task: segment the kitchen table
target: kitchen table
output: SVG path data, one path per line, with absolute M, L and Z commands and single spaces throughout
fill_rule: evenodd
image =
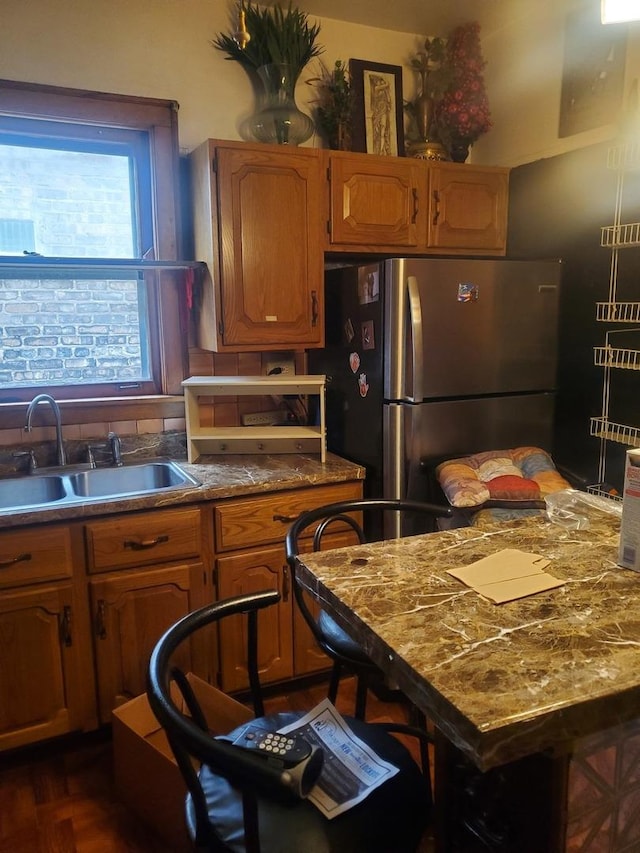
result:
M 304 586 L 434 723 L 437 733 L 436 768 L 437 834 L 441 850 L 546 853 L 557 851 L 640 851 L 640 575 L 617 566 L 620 508 L 602 509 L 585 503 L 583 530 L 566 527 L 540 516 L 299 556 L 297 572 Z M 539 554 L 552 560 L 547 571 L 564 583 L 556 589 L 497 605 L 446 573 L 506 548 Z

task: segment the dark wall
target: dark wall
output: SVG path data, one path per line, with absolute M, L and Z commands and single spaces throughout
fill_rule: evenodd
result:
M 554 450 L 554 457 L 590 482 L 597 482 L 600 440 L 590 436 L 590 417 L 601 415 L 604 369 L 594 365 L 593 346 L 604 345 L 607 331 L 614 327 L 596 320 L 596 302 L 608 302 L 612 251 L 600 246 L 601 227 L 613 224 L 616 193 L 617 173 L 607 168 L 608 145 L 596 145 L 515 168 L 511 174 L 508 256 L 518 258 L 561 257 L 564 264 L 561 304 L 557 411 Z M 640 377 L 632 371 L 613 371 L 615 403 L 609 410 L 610 420 L 634 425 L 639 407 L 632 402 L 640 393 Z M 640 250 L 628 249 L 619 252 L 619 282 L 618 301 L 640 299 Z M 621 491 L 625 447 L 609 443 L 607 447 L 607 480 Z M 625 178 L 625 209 L 622 222 L 638 221 L 640 200 L 638 178 Z

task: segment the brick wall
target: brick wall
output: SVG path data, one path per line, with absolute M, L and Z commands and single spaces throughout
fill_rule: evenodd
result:
M 69 279 L 0 280 L 0 384 L 5 387 L 140 379 L 143 367 L 138 320 L 139 295 L 137 281 Z M 127 158 L 86 152 L 66 152 L 3 145 L 0 154 L 0 252 L 21 254 L 20 246 L 3 244 L 2 220 L 23 220 L 33 223 L 34 244 L 22 247 L 50 257 L 133 257 L 136 253 L 132 245 L 132 219 Z

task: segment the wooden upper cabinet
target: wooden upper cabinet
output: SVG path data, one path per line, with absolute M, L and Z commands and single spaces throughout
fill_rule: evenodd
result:
M 439 163 L 429 165 L 429 210 L 427 243 L 429 249 L 470 251 L 481 254 L 504 255 L 506 251 L 506 237 L 509 170 L 505 168 L 476 166 L 463 164 Z
M 418 248 L 426 225 L 426 171 L 422 162 L 413 159 L 356 154 L 345 152 L 331 152 L 327 155 L 329 188 L 329 251 L 337 250 L 370 249 L 376 251 L 382 248 Z
M 202 304 L 199 309 L 199 345 L 209 350 L 234 352 L 318 346 L 323 342 L 322 176 L 319 150 L 209 140 L 191 155 L 194 208 L 194 234 L 196 258 L 207 262 L 211 278 L 205 282 Z

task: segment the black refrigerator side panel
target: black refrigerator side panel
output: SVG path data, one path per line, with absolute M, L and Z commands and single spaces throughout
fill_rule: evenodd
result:
M 327 447 L 331 451 L 366 468 L 364 491 L 366 497 L 380 497 L 382 493 L 382 354 L 383 350 L 382 305 L 382 268 L 376 264 L 364 267 L 347 267 L 327 271 L 325 278 L 325 348 L 308 351 L 308 365 L 310 373 L 327 375 L 326 403 Z

